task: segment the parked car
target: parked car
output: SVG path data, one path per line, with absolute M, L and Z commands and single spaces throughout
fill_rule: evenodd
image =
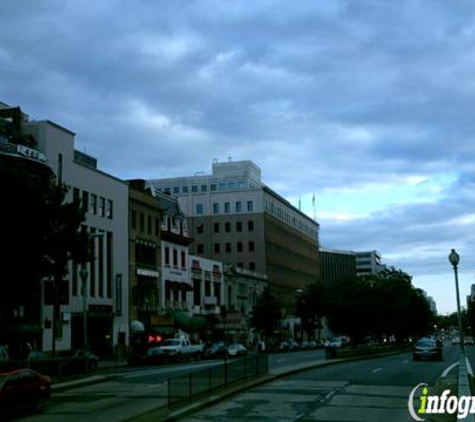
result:
M 234 344 L 230 344 L 227 348 L 227 353 L 229 357 L 245 356 L 247 353 L 247 348 L 243 345 L 239 343 L 232 343 Z
M 97 368 L 99 360 L 99 357 L 93 353 L 88 350 L 83 349 L 79 349 L 74 353 L 73 357 L 82 359 L 86 359 L 88 369 L 92 370 Z
M 289 343 L 285 341 L 283 341 L 276 344 L 275 351 L 280 352 L 284 352 L 289 351 L 290 347 Z
M 473 337 L 472 337 L 469 336 L 464 338 L 464 345 L 475 345 L 475 342 Z
M 299 343 L 295 341 L 290 341 L 289 344 L 289 351 L 296 351 L 301 349 L 301 347 Z
M 413 349 L 413 360 L 428 359 L 443 360 L 443 346 L 434 339 L 432 338 L 421 338 L 414 344 Z
M 454 336 L 451 341 L 451 344 L 454 345 L 460 344 L 461 340 L 460 341 L 460 337 L 456 336 Z
M 327 348 L 328 347 L 341 348 L 343 345 L 343 338 L 341 337 L 334 337 L 329 340 Z
M 34 409 L 38 411 L 42 411 L 46 402 L 51 395 L 51 387 L 50 378 L 41 374 L 33 369 L 26 368 L 9 371 L 0 372 L 0 417 L 5 416 L 20 410 L 29 409 Z
M 39 350 L 31 350 L 28 356 L 28 360 L 32 361 L 33 360 L 46 360 L 50 357 L 48 355 L 44 354 L 45 353 Z
M 208 359 L 221 359 L 227 356 L 227 348 L 224 342 L 215 342 L 208 346 L 204 351 L 204 357 Z

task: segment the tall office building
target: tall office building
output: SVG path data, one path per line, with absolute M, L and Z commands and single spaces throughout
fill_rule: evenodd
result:
M 159 191 L 178 198 L 182 209 L 187 218 L 190 236 L 195 239 L 189 250 L 193 254 L 267 275 L 270 287 L 282 306 L 284 312 L 290 312 L 293 308 L 296 290 L 305 288 L 308 284 L 319 280 L 318 251 L 318 224 L 262 182 L 260 168 L 251 161 L 230 161 L 224 162 L 213 162 L 211 176 L 198 173 L 193 176 L 148 180 L 148 185 Z

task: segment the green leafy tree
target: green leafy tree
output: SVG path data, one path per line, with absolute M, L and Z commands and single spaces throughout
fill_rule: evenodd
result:
M 278 322 L 281 318 L 281 313 L 277 299 L 273 296 L 268 287 L 263 291 L 262 295 L 257 298 L 256 304 L 253 309 L 250 323 L 252 327 L 265 336 L 265 338 L 273 338 L 275 329 L 276 329 Z

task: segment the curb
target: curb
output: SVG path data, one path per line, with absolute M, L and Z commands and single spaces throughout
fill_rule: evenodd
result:
M 78 387 L 87 386 L 95 384 L 113 380 L 113 379 L 117 378 L 117 375 L 94 375 L 89 377 L 85 378 L 68 381 L 66 381 L 59 383 L 54 383 L 50 386 L 53 392 L 60 392 L 71 388 Z

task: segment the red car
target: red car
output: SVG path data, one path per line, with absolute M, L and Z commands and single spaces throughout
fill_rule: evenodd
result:
M 34 409 L 38 411 L 42 410 L 47 400 L 51 395 L 51 387 L 50 378 L 41 374 L 38 372 L 28 368 L 7 371 L 0 371 L 0 416 L 24 409 Z

